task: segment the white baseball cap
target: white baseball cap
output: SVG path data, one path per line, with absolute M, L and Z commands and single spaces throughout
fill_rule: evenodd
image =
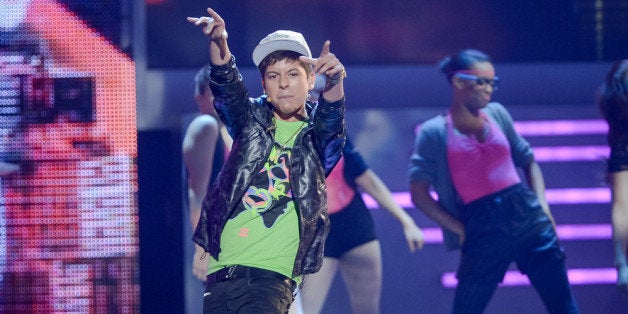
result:
M 302 34 L 294 31 L 286 30 L 278 30 L 264 37 L 255 48 L 252 57 L 255 65 L 258 66 L 264 58 L 273 52 L 283 50 L 293 51 L 311 58 L 311 53 L 309 47 Z

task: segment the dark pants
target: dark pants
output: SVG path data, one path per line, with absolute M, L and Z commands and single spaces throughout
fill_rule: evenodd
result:
M 279 278 L 267 277 L 252 277 L 250 278 L 239 278 L 208 284 L 205 291 L 203 309 L 203 314 L 230 313 L 239 313 L 243 314 L 250 313 L 271 314 L 288 313 L 289 308 L 294 298 L 293 294 L 294 284 L 289 283 Z
M 540 206 L 536 197 L 530 189 L 519 184 L 466 205 L 464 209 L 465 235 L 460 264 L 457 272 L 458 284 L 455 295 L 453 313 L 482 313 L 503 277 L 511 262 L 515 262 L 521 272 L 527 275 L 535 289 L 541 297 L 549 313 L 579 313 L 570 288 L 564 261 L 565 257 L 551 222 Z

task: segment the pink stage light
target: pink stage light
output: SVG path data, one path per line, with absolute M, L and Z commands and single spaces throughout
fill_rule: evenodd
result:
M 420 228 L 423 232 L 424 236 L 424 242 L 427 244 L 436 244 L 443 243 L 443 239 L 442 230 L 439 228 Z
M 617 279 L 617 274 L 615 268 L 590 268 L 586 269 L 568 269 L 568 275 L 569 281 L 571 285 L 597 285 L 615 284 Z M 502 283 L 500 283 L 500 286 L 529 286 L 530 284 L 528 278 L 517 270 L 512 270 L 507 272 Z M 457 284 L 457 280 L 454 272 L 448 272 L 441 275 L 441 285 L 445 288 L 455 288 Z
M 609 224 L 590 224 L 586 225 L 582 224 L 570 224 L 568 225 L 559 225 L 556 227 L 559 238 L 563 241 L 594 240 L 612 240 L 612 226 Z M 424 240 L 426 244 L 438 244 L 443 243 L 443 238 L 441 229 L 437 227 L 435 228 L 422 228 L 424 235 Z
M 567 135 L 590 134 L 606 134 L 608 130 L 608 127 L 605 121 L 600 119 L 593 120 L 557 120 L 545 121 L 541 120 L 519 121 L 514 122 L 515 128 L 522 136 L 548 136 Z
M 599 145 L 601 146 L 564 146 L 542 147 L 534 147 L 533 149 L 536 161 L 541 162 L 560 162 L 583 161 L 603 161 L 609 154 L 610 150 L 608 146 Z
M 553 189 L 546 190 L 546 198 L 549 204 L 591 204 L 610 203 L 611 196 L 609 188 L 603 187 L 599 188 L 575 188 Z
M 578 225 L 572 224 L 567 225 L 556 225 L 557 233 L 560 239 L 563 240 L 573 241 L 574 240 L 610 240 L 612 237 L 612 228 L 611 224 L 591 224 L 587 225 L 579 224 Z
M 603 187 L 598 188 L 574 188 L 552 189 L 546 190 L 546 198 L 550 205 L 571 204 L 597 204 L 610 203 L 610 199 L 611 197 L 609 188 Z M 415 208 L 411 201 L 411 198 L 409 192 L 394 192 L 393 195 L 394 200 L 403 208 Z M 370 195 L 363 193 L 363 198 L 368 208 L 373 209 L 379 208 L 378 204 Z M 437 199 L 436 193 L 432 195 Z
M 600 119 L 592 119 L 588 120 L 582 119 L 584 120 L 541 120 L 515 121 L 514 126 L 517 132 L 524 136 L 556 136 L 586 134 L 606 134 L 608 130 L 608 126 L 604 120 Z M 421 124 L 418 124 L 415 129 L 415 135 L 420 129 Z

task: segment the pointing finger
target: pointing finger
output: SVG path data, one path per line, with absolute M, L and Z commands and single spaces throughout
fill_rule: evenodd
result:
M 321 52 L 321 56 L 328 54 L 329 54 L 330 48 L 330 40 L 326 40 L 323 45 Z
M 224 21 L 219 14 L 212 9 L 211 8 L 207 8 L 207 11 L 210 16 L 218 23 L 220 24 L 224 24 Z

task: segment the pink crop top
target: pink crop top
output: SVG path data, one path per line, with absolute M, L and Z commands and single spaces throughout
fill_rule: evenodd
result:
M 465 204 L 494 193 L 521 182 L 511 157 L 510 145 L 499 126 L 491 120 L 483 113 L 481 113 L 488 126 L 487 135 L 484 142 L 479 142 L 475 137 L 462 134 L 454 128 L 450 114 L 447 115 L 447 153 L 448 163 L 454 187 Z

